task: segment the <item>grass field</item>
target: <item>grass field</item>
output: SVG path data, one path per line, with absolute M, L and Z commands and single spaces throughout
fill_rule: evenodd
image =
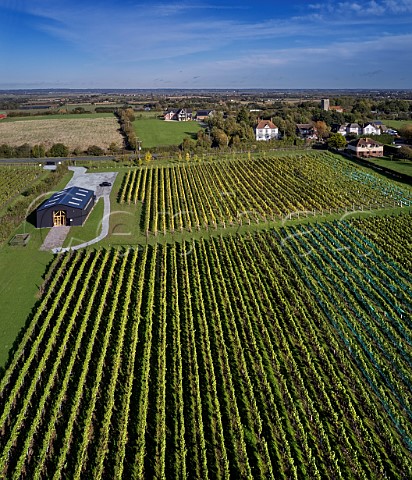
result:
M 30 145 L 44 144 L 46 148 L 50 148 L 54 143 L 62 143 L 72 150 L 77 148 L 83 151 L 92 145 L 97 145 L 103 149 L 107 149 L 111 143 L 115 143 L 120 149 L 123 144 L 123 139 L 119 131 L 119 126 L 116 118 L 112 115 L 105 115 L 97 114 L 95 115 L 61 115 L 54 117 L 43 117 L 25 118 L 4 123 L 0 123 L 0 143 L 6 143 L 12 146 L 18 146 L 26 143 Z
M 6 245 L 0 248 L 0 319 L 0 368 L 4 365 L 8 357 L 9 352 L 15 340 L 37 299 L 37 294 L 42 281 L 42 276 L 54 255 L 50 252 L 42 252 L 38 250 L 42 243 L 45 233 L 38 230 L 27 224 L 26 228 L 20 231 L 32 234 L 27 247 L 13 247 Z
M 152 148 L 157 146 L 170 145 L 178 145 L 182 142 L 184 138 L 196 139 L 196 134 L 201 128 L 199 124 L 195 121 L 187 122 L 168 122 L 158 119 L 148 117 L 150 118 L 137 119 L 133 123 L 137 137 L 142 141 L 142 148 Z
M 384 120 L 383 123 L 388 127 L 393 128 L 396 130 L 398 130 L 407 126 L 408 125 L 412 125 L 412 121 L 410 120 Z
M 368 161 L 372 163 L 392 170 L 412 177 L 412 161 L 404 160 L 391 160 L 379 158 L 369 158 Z

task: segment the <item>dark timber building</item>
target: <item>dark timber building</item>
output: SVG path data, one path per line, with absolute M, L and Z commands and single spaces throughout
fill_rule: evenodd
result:
M 61 191 L 54 194 L 37 209 L 36 218 L 36 224 L 37 228 L 55 227 L 62 226 L 81 226 L 94 206 L 95 200 L 94 191 L 74 186 Z

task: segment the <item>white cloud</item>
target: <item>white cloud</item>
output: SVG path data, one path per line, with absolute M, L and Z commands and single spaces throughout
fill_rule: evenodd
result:
M 385 14 L 389 14 L 412 13 L 412 0 L 371 0 L 362 2 L 358 1 L 332 2 L 308 4 L 311 9 L 320 11 L 324 13 L 336 15 L 360 15 L 358 16 L 370 15 L 381 16 Z
M 388 10 L 395 13 L 412 13 L 412 0 L 384 0 L 384 2 L 383 3 Z
M 215 86 L 220 78 L 220 86 L 250 81 L 249 86 L 263 87 L 276 78 L 291 82 L 290 87 L 304 87 L 306 79 L 318 77 L 327 83 L 334 75 L 343 82 L 348 76 L 361 78 L 360 68 L 364 73 L 364 78 L 382 78 L 388 70 L 387 65 L 392 65 L 392 75 L 400 72 L 411 59 L 412 35 L 399 33 L 411 31 L 408 12 L 412 11 L 412 1 L 374 0 L 363 2 L 359 0 L 334 2 L 313 2 L 301 17 L 276 19 L 276 9 L 271 17 L 263 15 L 261 20 L 249 20 L 242 15 L 221 15 L 216 9 L 229 7 L 197 3 L 134 5 L 127 2 L 119 9 L 103 3 L 98 8 L 90 5 L 88 1 L 75 7 L 67 0 L 37 0 L 33 2 L 22 0 L 0 0 L 0 5 L 9 4 L 32 15 L 32 26 L 67 43 L 67 50 L 73 45 L 87 71 L 78 73 L 108 84 L 108 79 L 112 79 L 111 85 L 133 86 L 140 82 L 147 82 L 142 87 L 167 85 L 176 86 L 184 82 Z M 131 85 L 124 84 L 125 79 L 129 79 Z M 79 54 L 86 52 L 86 59 Z M 372 76 L 367 72 L 379 72 Z

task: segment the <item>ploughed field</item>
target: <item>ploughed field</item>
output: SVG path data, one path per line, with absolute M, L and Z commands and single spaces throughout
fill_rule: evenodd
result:
M 124 249 L 86 250 L 57 255 L 48 273 L 42 296 L 0 384 L 0 475 L 7 479 L 110 478 L 260 478 L 293 479 L 412 478 L 412 323 L 412 284 L 410 263 L 402 264 L 403 256 L 410 256 L 411 215 L 404 215 L 384 220 L 376 218 L 309 225 L 197 241 Z
M 125 175 L 117 198 L 120 204 L 136 205 L 136 215 L 143 233 L 154 235 L 186 231 L 193 231 L 223 228 L 233 225 L 248 225 L 322 214 L 343 214 L 360 210 L 372 210 L 387 207 L 408 206 L 412 205 L 412 193 L 410 189 L 401 187 L 383 178 L 373 174 L 345 159 L 328 153 L 307 153 L 300 155 L 296 154 L 246 160 L 230 160 L 163 167 L 156 166 L 131 169 Z

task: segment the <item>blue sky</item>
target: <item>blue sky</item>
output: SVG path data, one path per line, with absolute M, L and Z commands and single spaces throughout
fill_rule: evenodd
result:
M 25 88 L 304 88 L 412 88 L 412 0 L 302 1 L 293 0 L 260 2 L 240 0 L 200 0 L 177 2 L 121 0 L 0 0 L 0 89 Z

